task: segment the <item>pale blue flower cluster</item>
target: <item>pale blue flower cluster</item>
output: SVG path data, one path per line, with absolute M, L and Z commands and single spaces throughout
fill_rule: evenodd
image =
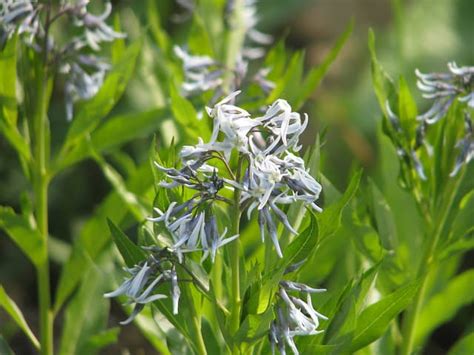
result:
M 293 339 L 296 336 L 316 335 L 324 332 L 318 329 L 320 319 L 327 320 L 328 318 L 314 309 L 312 302 L 311 294 L 325 292 L 325 289 L 318 289 L 312 288 L 304 284 L 290 281 L 281 281 L 279 287 L 278 296 L 279 300 L 275 307 L 276 318 L 271 324 L 269 336 L 273 354 L 275 353 L 275 349 L 278 348 L 280 354 L 286 354 L 286 345 L 290 348 L 295 355 L 300 354 Z M 295 292 L 302 293 L 306 296 L 304 300 L 290 294 Z
M 142 309 L 145 304 L 161 297 L 152 291 L 162 282 L 168 280 L 174 284 L 172 290 L 178 290 L 176 274 L 169 270 L 157 272 L 153 265 L 162 265 L 163 257 L 174 267 L 180 264 L 184 269 L 186 253 L 201 253 L 201 264 L 209 257 L 213 264 L 220 248 L 236 240 L 240 234 L 227 236 L 227 230 L 216 216 L 217 204 L 227 204 L 240 209 L 250 219 L 253 211 L 257 211 L 262 242 L 268 232 L 279 257 L 284 256 L 278 241 L 277 224 L 279 220 L 292 234 L 298 234 L 290 223 L 283 207 L 295 202 L 300 202 L 318 211 L 322 211 L 316 204 L 322 187 L 309 173 L 303 160 L 294 154 L 300 150 L 299 137 L 306 127 L 308 118 L 292 111 L 291 106 L 284 100 L 277 100 L 269 107 L 263 116 L 254 118 L 244 109 L 233 103 L 240 92 L 234 92 L 206 111 L 213 120 L 213 130 L 208 143 L 199 138 L 197 145 L 183 147 L 180 153 L 181 168 L 168 168 L 155 161 L 156 168 L 167 178 L 160 183 L 160 187 L 180 192 L 169 196 L 183 196 L 184 189 L 190 197 L 183 201 L 172 201 L 162 210 L 155 208 L 156 216 L 148 219 L 165 227 L 160 239 L 165 245 L 164 249 L 152 248 L 156 253 L 144 263 L 127 270 L 131 275 L 116 291 L 106 295 L 110 297 L 124 295 L 137 305 L 131 319 Z M 315 290 L 298 283 L 282 282 L 281 298 L 289 291 L 315 292 Z M 239 193 L 238 207 L 225 195 L 228 190 Z M 175 291 L 172 296 L 175 312 L 180 293 Z M 231 168 L 238 155 L 240 174 Z M 301 306 L 300 301 L 289 298 L 296 308 Z M 309 332 L 309 326 L 302 328 L 297 332 Z M 299 313 L 291 308 L 291 318 Z
M 431 125 L 447 114 L 446 113 L 456 98 L 461 102 L 466 102 L 469 108 L 474 108 L 474 67 L 458 67 L 454 61 L 448 64 L 449 72 L 443 73 L 438 73 L 422 74 L 419 70 L 415 70 L 418 77 L 417 87 L 422 91 L 424 98 L 434 100 L 432 107 L 424 114 L 418 116 L 418 120 L 424 121 Z
M 184 167 L 180 170 L 158 166 L 172 182 L 165 182 L 162 186 L 172 188 L 180 185 L 200 191 L 190 200 L 180 205 L 172 203 L 166 212 L 158 212 L 162 215 L 153 221 L 165 222 L 175 244 L 170 247 L 178 253 L 188 252 L 200 249 L 204 251 L 204 256 L 215 255 L 216 249 L 237 237 L 233 235 L 230 239 L 223 239 L 224 233 L 215 232 L 211 237 L 207 232 L 206 226 L 211 219 L 201 207 L 210 200 L 225 201 L 218 193 L 221 188 L 240 189 L 240 202 L 242 210 L 246 209 L 249 220 L 254 210 L 258 211 L 258 220 L 262 241 L 268 232 L 278 255 L 282 258 L 282 252 L 278 241 L 275 217 L 292 233 L 296 234 L 281 206 L 300 201 L 316 210 L 321 211 L 315 202 L 319 197 L 321 186 L 308 172 L 302 159 L 292 153 L 300 150 L 299 137 L 307 126 L 308 118 L 292 111 L 290 105 L 284 100 L 277 100 L 269 107 L 263 116 L 254 118 L 245 110 L 232 103 L 240 92 L 236 91 L 206 111 L 214 122 L 213 130 L 210 141 L 205 143 L 200 138 L 197 146 L 184 146 L 181 155 Z M 241 180 L 217 176 L 218 167 L 212 165 L 213 160 L 224 161 L 226 166 L 230 165 L 232 152 L 238 152 L 249 162 Z M 209 229 L 217 232 L 217 226 Z
M 172 302 L 173 314 L 178 314 L 179 300 L 181 292 L 179 286 L 177 273 L 175 264 L 176 262 L 174 254 L 166 248 L 161 249 L 154 247 L 148 249 L 152 251 L 152 253 L 147 260 L 130 268 L 123 268 L 129 276 L 125 278 L 124 282 L 114 291 L 103 295 L 108 298 L 123 296 L 127 298 L 126 304 L 135 304 L 134 308 L 130 316 L 119 324 L 125 325 L 130 323 L 147 304 L 167 297 L 165 294 L 155 293 L 157 288 L 166 283 L 170 284 L 170 291 Z
M 16 33 L 20 36 L 24 43 L 38 52 L 43 52 L 46 48 L 48 64 L 58 68 L 60 73 L 65 76 L 65 93 L 66 115 L 67 119 L 71 120 L 73 116 L 73 107 L 75 102 L 90 99 L 96 95 L 103 83 L 106 74 L 110 67 L 109 63 L 105 59 L 87 51 L 99 51 L 103 42 L 111 42 L 120 38 L 124 38 L 125 34 L 116 32 L 104 22 L 111 15 L 112 6 L 108 1 L 103 13 L 99 15 L 93 15 L 86 10 L 90 0 L 78 0 L 74 2 L 62 2 L 56 12 L 52 13 L 51 5 L 29 0 L 5 0 L 0 3 L 0 49 L 2 49 L 8 39 Z M 60 18 L 66 16 L 72 20 L 72 24 L 83 31 L 77 35 L 73 37 L 63 46 L 58 46 L 54 39 L 46 29 Z M 44 21 L 49 23 L 42 24 L 41 14 L 48 10 L 49 14 Z
M 460 151 L 456 161 L 455 166 L 450 174 L 451 177 L 455 176 L 464 164 L 468 164 L 474 158 L 474 145 L 473 124 L 468 109 L 474 109 L 474 66 L 470 66 L 458 67 L 454 61 L 448 64 L 449 72 L 443 73 L 438 73 L 422 74 L 417 69 L 416 73 L 419 79 L 417 83 L 418 87 L 423 93 L 423 97 L 434 100 L 433 104 L 427 112 L 417 117 L 422 125 L 435 123 L 447 114 L 448 110 L 456 99 L 462 103 L 466 103 L 465 118 L 465 134 L 456 145 Z
M 433 153 L 433 148 L 426 139 L 426 133 L 430 125 L 434 124 L 447 115 L 448 111 L 456 99 L 461 103 L 465 103 L 465 135 L 458 141 L 456 146 L 460 151 L 453 169 L 450 174 L 451 177 L 455 176 L 459 171 L 463 165 L 468 163 L 474 158 L 474 144 L 473 125 L 468 109 L 474 109 L 474 67 L 465 66 L 459 68 L 454 61 L 448 64 L 449 72 L 423 74 L 418 69 L 415 71 L 418 78 L 417 85 L 422 93 L 424 98 L 434 100 L 432 106 L 424 113 L 417 116 L 418 126 L 416 131 L 415 144 L 407 151 L 406 147 L 397 147 L 398 153 L 401 158 L 410 161 L 413 165 L 419 177 L 423 180 L 427 180 L 423 165 L 416 151 L 423 146 L 431 157 Z M 387 114 L 391 124 L 397 133 L 403 133 L 399 118 L 391 109 L 387 101 L 386 106 Z
M 183 48 L 178 46 L 174 46 L 174 53 L 183 63 L 184 80 L 181 86 L 182 93 L 186 96 L 193 96 L 211 90 L 217 89 L 215 97 L 221 96 L 224 92 L 222 88 L 223 81 L 223 77 L 226 71 L 232 70 L 234 78 L 232 85 L 231 90 L 236 90 L 241 88 L 244 81 L 257 84 L 262 90 L 266 94 L 272 90 L 276 85 L 266 77 L 269 73 L 269 68 L 263 68 L 249 76 L 248 66 L 250 61 L 261 58 L 266 54 L 265 46 L 271 44 L 273 39 L 270 35 L 262 33 L 256 29 L 259 21 L 256 6 L 256 0 L 245 0 L 242 7 L 242 25 L 245 33 L 244 44 L 242 49 L 237 56 L 235 68 L 226 68 L 224 64 L 208 56 L 198 55 L 192 54 Z M 234 0 L 228 0 L 226 3 L 225 12 L 229 27 L 233 26 L 232 20 L 234 15 Z M 179 4 L 186 9 L 188 14 L 195 10 L 195 2 L 186 0 L 178 0 Z

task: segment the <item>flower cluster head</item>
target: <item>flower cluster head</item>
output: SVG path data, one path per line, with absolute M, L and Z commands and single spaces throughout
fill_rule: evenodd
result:
M 79 0 L 71 2 L 61 2 L 57 12 L 53 12 L 50 4 L 45 4 L 30 0 L 5 0 L 0 3 L 0 50 L 4 47 L 5 43 L 13 34 L 17 33 L 25 44 L 38 53 L 47 51 L 48 64 L 59 68 L 59 73 L 65 76 L 65 90 L 66 112 L 67 119 L 71 120 L 73 116 L 73 106 L 75 102 L 89 99 L 96 95 L 103 83 L 106 74 L 111 65 L 104 59 L 93 53 L 99 51 L 103 42 L 111 42 L 120 38 L 124 38 L 125 34 L 114 31 L 105 21 L 111 13 L 112 7 L 111 2 L 106 2 L 105 9 L 101 15 L 90 14 L 87 9 L 90 0 Z M 62 46 L 57 43 L 47 30 L 58 19 L 65 16 L 69 18 L 74 26 L 82 30 L 78 35 L 74 36 Z M 40 14 L 47 10 L 49 14 L 46 18 L 47 23 L 42 23 Z
M 414 137 L 414 144 L 407 146 L 397 141 L 398 155 L 413 166 L 421 180 L 427 180 L 422 162 L 419 157 L 418 150 L 424 148 L 430 157 L 433 153 L 433 148 L 426 139 L 426 134 L 430 126 L 437 122 L 446 115 L 453 103 L 457 100 L 461 103 L 465 103 L 465 135 L 458 141 L 456 146 L 460 151 L 454 167 L 450 174 L 451 177 L 455 176 L 464 164 L 466 164 L 474 157 L 474 150 L 472 121 L 468 110 L 474 108 L 474 67 L 458 67 L 455 62 L 448 63 L 449 72 L 424 74 L 417 70 L 415 71 L 418 78 L 417 85 L 422 93 L 424 98 L 434 100 L 432 106 L 424 113 L 417 117 L 418 124 L 416 130 L 416 136 Z M 403 130 L 399 118 L 391 109 L 387 101 L 386 103 L 387 117 L 397 134 L 406 134 Z
M 108 298 L 123 296 L 127 297 L 126 304 L 135 304 L 134 310 L 128 319 L 119 323 L 123 325 L 129 324 L 138 314 L 143 309 L 146 304 L 151 303 L 157 300 L 167 298 L 165 294 L 155 293 L 156 289 L 163 284 L 168 283 L 170 286 L 170 292 L 172 300 L 173 314 L 178 314 L 179 299 L 181 292 L 179 287 L 174 254 L 164 247 L 164 249 L 150 248 L 153 252 L 147 260 L 130 268 L 123 268 L 129 275 L 119 287 L 114 291 L 103 295 Z
M 173 49 L 176 56 L 181 60 L 185 77 L 182 86 L 181 85 L 182 93 L 186 96 L 190 96 L 197 93 L 214 89 L 222 85 L 223 79 L 222 80 L 223 70 L 219 67 L 218 63 L 208 56 L 192 55 L 182 48 L 176 45 Z
M 432 107 L 425 113 L 419 116 L 418 119 L 427 123 L 431 124 L 436 122 L 445 115 L 456 98 L 461 102 L 466 102 L 470 108 L 474 108 L 474 67 L 458 67 L 454 62 L 448 63 L 449 72 L 443 73 L 438 73 L 422 74 L 419 70 L 415 70 L 418 77 L 417 87 L 423 92 L 423 97 L 429 99 L 435 99 Z
M 229 68 L 223 63 L 208 56 L 189 53 L 186 49 L 178 46 L 174 46 L 174 53 L 181 61 L 184 74 L 184 80 L 181 86 L 182 93 L 186 96 L 193 96 L 211 90 L 216 90 L 216 94 L 211 102 L 215 103 L 214 99 L 222 95 L 224 91 L 222 86 L 224 82 L 223 78 L 226 72 L 232 71 L 234 81 L 231 82 L 231 90 L 236 90 L 241 88 L 244 82 L 253 83 L 257 84 L 262 90 L 266 94 L 274 88 L 275 84 L 266 77 L 269 73 L 269 68 L 263 68 L 250 75 L 248 70 L 249 62 L 261 58 L 265 55 L 265 46 L 270 45 L 273 39 L 270 35 L 261 32 L 256 29 L 259 22 L 256 6 L 256 0 L 244 0 L 241 10 L 242 24 L 245 34 L 241 51 L 238 53 L 235 68 Z M 225 16 L 228 28 L 232 28 L 237 25 L 234 23 L 235 13 L 235 0 L 227 0 L 225 8 Z M 176 0 L 186 11 L 186 17 L 195 10 L 195 5 L 194 1 L 186 0 Z
M 17 31 L 19 35 L 25 35 L 27 43 L 32 44 L 35 35 L 43 31 L 39 21 L 39 13 L 37 3 L 29 0 L 5 0 L 0 3 L 0 50 L 3 49 L 8 39 Z
M 263 116 L 254 118 L 245 110 L 233 103 L 239 92 L 234 92 L 211 108 L 206 109 L 213 122 L 213 129 L 209 142 L 204 142 L 201 138 L 195 146 L 184 146 L 180 154 L 183 166 L 181 169 L 169 168 L 156 164 L 169 180 L 161 183 L 162 187 L 173 188 L 181 186 L 195 191 L 194 195 L 184 203 L 172 202 L 165 212 L 157 209 L 159 216 L 150 220 L 164 223 L 172 240 L 170 247 L 181 259 L 183 253 L 201 250 L 205 259 L 209 254 L 214 259 L 218 248 L 236 239 L 238 234 L 225 239 L 226 231 L 220 232 L 213 210 L 214 203 L 230 203 L 225 196 L 225 190 L 239 191 L 241 212 L 246 211 L 249 220 L 254 211 L 257 211 L 262 241 L 269 234 L 279 257 L 283 254 L 279 245 L 277 234 L 277 221 L 281 222 L 292 234 L 298 234 L 291 225 L 282 206 L 300 201 L 316 210 L 321 211 L 316 202 L 321 191 L 321 185 L 309 174 L 302 159 L 294 154 L 300 149 L 299 137 L 306 127 L 308 118 L 292 111 L 290 105 L 284 100 L 278 100 L 268 108 Z M 234 155 L 239 155 L 240 167 L 246 167 L 235 175 L 230 167 Z M 225 175 L 219 171 L 219 164 L 226 166 Z
M 281 281 L 279 287 L 278 296 L 279 300 L 275 307 L 275 319 L 272 323 L 270 328 L 269 337 L 272 348 L 272 353 L 275 353 L 275 349 L 278 348 L 280 354 L 286 354 L 286 346 L 289 346 L 292 351 L 295 355 L 299 354 L 293 338 L 296 336 L 315 335 L 324 331 L 318 329 L 320 319 L 327 320 L 328 318 L 315 310 L 312 303 L 311 294 L 325 292 L 325 289 L 318 289 L 312 288 L 304 284 L 290 281 Z M 305 295 L 305 300 L 291 295 L 296 292 Z

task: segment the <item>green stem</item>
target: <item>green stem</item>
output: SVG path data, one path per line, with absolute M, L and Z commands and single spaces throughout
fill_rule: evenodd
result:
M 41 354 L 53 354 L 53 318 L 50 306 L 50 283 L 49 268 L 48 245 L 48 194 L 49 178 L 47 173 L 46 138 L 46 122 L 48 94 L 48 87 L 45 76 L 43 71 L 40 76 L 41 87 L 38 93 L 39 96 L 38 105 L 34 119 L 35 143 L 34 154 L 35 158 L 33 163 L 34 179 L 34 189 L 35 211 L 37 227 L 43 239 L 42 248 L 42 257 L 41 262 L 37 267 L 38 289 L 40 320 L 40 332 Z
M 231 287 L 232 291 L 231 308 L 230 331 L 233 336 L 238 331 L 240 324 L 241 301 L 240 288 L 240 242 L 238 238 L 229 245 L 230 249 L 231 275 Z M 235 188 L 233 201 L 234 201 L 232 220 L 232 231 L 231 235 L 239 234 L 240 230 L 240 220 L 241 216 L 240 203 L 240 190 Z M 237 183 L 240 181 L 241 169 L 243 161 L 242 157 L 239 157 L 238 168 L 236 176 Z M 233 353 L 238 353 L 238 348 L 235 344 L 233 348 Z
M 430 233 L 431 238 L 429 240 L 418 268 L 417 277 L 420 279 L 421 285 L 416 295 L 412 305 L 407 311 L 403 326 L 403 341 L 400 353 L 402 355 L 411 355 L 413 351 L 415 331 L 417 327 L 418 317 L 422 307 L 426 294 L 428 277 L 432 268 L 436 249 L 448 217 L 457 192 L 464 177 L 465 168 L 462 173 L 449 191 L 447 200 L 438 218 L 432 219 L 426 219 L 429 231 L 433 230 L 433 233 Z M 439 221 L 434 228 L 432 225 L 431 220 Z
M 193 327 L 194 327 L 197 338 L 198 353 L 201 355 L 207 355 L 207 351 L 205 343 L 202 335 L 201 328 L 201 323 L 200 319 L 197 315 L 193 315 Z
M 34 135 L 34 159 L 32 164 L 35 208 L 35 214 L 37 223 L 37 227 L 42 237 L 42 254 L 41 263 L 37 265 L 36 269 L 37 273 L 39 308 L 39 322 L 40 334 L 41 354 L 48 355 L 53 354 L 53 314 L 51 308 L 49 260 L 48 249 L 48 189 L 50 180 L 47 169 L 49 147 L 46 146 L 49 141 L 46 134 L 48 105 L 51 91 L 48 82 L 48 39 L 52 2 L 48 1 L 47 6 L 45 28 L 45 34 L 43 50 L 43 66 L 37 71 L 38 95 L 37 105 L 33 119 Z
M 224 80 L 223 87 L 225 92 L 229 92 L 231 88 L 231 84 L 234 77 L 234 71 L 239 53 L 243 46 L 245 35 L 245 20 L 243 15 L 244 5 L 244 0 L 235 0 L 233 3 L 234 8 L 232 13 L 229 17 L 229 27 L 225 34 L 225 42 L 224 65 L 227 70 L 224 76 Z

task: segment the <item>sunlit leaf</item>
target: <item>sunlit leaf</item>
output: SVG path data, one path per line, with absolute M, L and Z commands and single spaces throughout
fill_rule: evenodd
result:
M 419 282 L 415 281 L 402 287 L 375 303 L 371 305 L 361 313 L 357 320 L 357 325 L 351 347 L 351 351 L 353 352 L 366 346 L 380 337 L 384 334 L 387 328 L 394 318 L 408 306 L 410 305 L 419 287 Z
M 473 290 L 474 280 L 474 270 L 470 270 L 465 272 L 451 280 L 444 289 L 441 290 L 430 299 L 423 308 L 419 316 L 418 325 L 415 331 L 415 344 L 419 344 L 434 330 L 439 326 L 448 321 L 454 316 L 460 308 L 474 302 L 474 294 Z

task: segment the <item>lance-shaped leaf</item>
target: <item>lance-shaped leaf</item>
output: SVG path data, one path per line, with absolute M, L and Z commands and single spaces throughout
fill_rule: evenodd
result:
M 333 47 L 326 56 L 321 64 L 315 68 L 311 70 L 305 78 L 299 90 L 297 90 L 297 94 L 294 100 L 294 109 L 298 110 L 319 85 L 332 64 L 335 60 L 353 31 L 354 24 L 354 20 L 352 19 L 342 34 L 338 39 Z
M 383 335 L 393 319 L 408 306 L 410 305 L 420 285 L 419 281 L 414 281 L 402 287 L 368 307 L 361 313 L 357 320 L 357 324 L 351 346 L 351 352 L 354 352 L 368 345 Z
M 138 264 L 146 258 L 144 251 L 131 241 L 112 221 L 108 219 L 108 223 L 113 240 L 128 267 L 132 267 L 137 264 Z
M 43 246 L 44 242 L 40 233 L 35 229 L 31 225 L 23 216 L 17 214 L 9 207 L 0 207 L 0 228 L 4 230 L 32 262 L 36 266 L 41 264 L 44 260 Z
M 439 292 L 430 299 L 423 308 L 419 316 L 418 325 L 415 331 L 415 344 L 419 344 L 435 329 L 439 326 L 448 321 L 464 306 L 474 302 L 474 294 L 473 290 L 474 280 L 474 270 L 470 270 L 465 272 L 451 280 L 444 289 Z
M 137 58 L 141 48 L 141 42 L 136 42 L 129 47 L 123 54 L 117 64 L 113 67 L 112 71 L 108 74 L 104 83 L 97 94 L 90 100 L 83 104 L 74 118 L 69 129 L 66 140 L 60 155 L 66 154 L 67 150 L 79 140 L 92 131 L 116 104 L 122 95 L 129 80 L 133 72 Z
M 7 294 L 3 287 L 0 284 L 0 305 L 10 316 L 26 335 L 31 342 L 38 351 L 40 347 L 39 342 L 31 330 L 26 321 L 21 311 L 16 304 Z M 4 354 L 2 353 L 0 345 L 0 353 Z

